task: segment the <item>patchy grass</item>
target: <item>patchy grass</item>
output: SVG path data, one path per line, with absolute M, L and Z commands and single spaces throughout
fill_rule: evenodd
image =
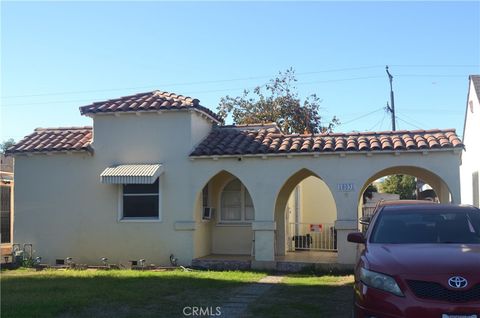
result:
M 353 294 L 353 275 L 341 276 L 322 276 L 300 275 L 287 275 L 281 284 L 276 286 L 268 293 L 259 298 L 249 308 L 248 316 L 255 317 L 320 317 L 341 318 L 350 317 L 352 308 Z
M 182 311 L 185 306 L 194 306 L 211 307 L 221 306 L 227 299 L 235 294 L 235 289 L 262 278 L 266 274 L 255 272 L 225 271 L 197 271 L 189 272 L 177 271 L 161 272 L 118 270 L 107 271 L 47 270 L 39 272 L 21 269 L 1 272 L 1 317 L 58 317 L 62 318 L 97 317 L 103 318 L 110 317 L 184 317 Z M 349 317 L 351 309 L 353 275 L 336 276 L 332 275 L 317 276 L 309 274 L 291 274 L 286 276 L 283 282 L 275 286 L 250 305 L 246 317 Z
M 60 317 L 64 318 L 89 317 L 183 317 L 182 311 L 184 306 L 219 306 L 228 298 L 235 288 L 256 281 L 266 275 L 262 273 L 232 271 L 228 272 L 201 271 L 187 272 L 180 271 L 158 272 L 124 270 L 118 271 L 103 271 L 47 270 L 38 272 L 29 270 L 16 270 L 12 271 L 2 271 L 0 280 L 1 284 L 1 317 Z

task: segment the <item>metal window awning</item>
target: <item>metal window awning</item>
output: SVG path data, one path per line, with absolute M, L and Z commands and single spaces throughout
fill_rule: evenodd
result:
M 120 165 L 108 167 L 101 173 L 100 177 L 102 183 L 107 184 L 153 184 L 156 180 L 164 171 L 162 164 L 126 164 L 124 165 Z

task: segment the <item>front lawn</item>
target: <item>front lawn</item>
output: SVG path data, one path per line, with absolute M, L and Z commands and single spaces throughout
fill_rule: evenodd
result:
M 128 270 L 96 271 L 86 270 L 82 271 L 70 270 L 66 271 L 48 270 L 37 272 L 29 270 L 1 271 L 1 317 L 43 317 L 179 317 L 183 317 L 182 309 L 186 306 L 220 306 L 235 288 L 262 278 L 266 274 L 251 272 L 214 272 L 210 271 L 192 272 L 175 271 L 163 272 L 135 271 Z
M 200 271 L 186 272 L 179 270 L 164 272 L 121 270 L 104 271 L 86 270 L 51 270 L 37 271 L 21 269 L 1 272 L 1 317 L 9 318 L 48 317 L 73 318 L 84 317 L 94 318 L 113 317 L 187 317 L 182 313 L 185 306 L 209 307 L 214 308 L 223 304 L 236 293 L 236 288 L 255 282 L 267 275 L 263 273 L 231 271 Z M 352 276 L 323 276 L 287 274 L 282 282 L 274 285 L 271 289 L 250 304 L 244 316 L 249 317 L 349 317 L 352 298 Z

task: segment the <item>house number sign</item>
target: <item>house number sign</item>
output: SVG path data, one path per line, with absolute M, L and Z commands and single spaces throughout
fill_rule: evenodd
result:
M 342 192 L 350 192 L 354 191 L 354 183 L 338 183 L 337 186 L 337 191 Z

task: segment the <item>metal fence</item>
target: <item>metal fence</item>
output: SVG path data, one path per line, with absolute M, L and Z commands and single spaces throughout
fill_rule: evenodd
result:
M 321 223 L 323 224 L 301 223 L 289 223 L 288 227 L 288 247 L 289 251 L 302 250 L 332 251 L 337 251 L 337 233 L 333 224 Z

